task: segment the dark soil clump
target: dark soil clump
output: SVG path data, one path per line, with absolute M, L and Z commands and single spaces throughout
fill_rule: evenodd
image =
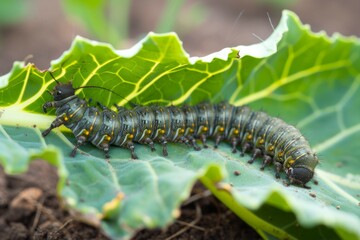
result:
M 27 239 L 108 239 L 104 233 L 98 228 L 83 223 L 63 209 L 59 200 L 56 195 L 57 174 L 56 169 L 45 162 L 41 161 L 34 161 L 31 164 L 27 173 L 19 175 L 7 175 L 0 167 L 0 235 L 2 240 Z M 133 239 L 212 239 L 220 240 L 239 239 L 261 239 L 259 235 L 214 197 L 202 185 L 198 184 L 194 187 L 191 197 L 186 201 L 181 209 L 181 217 L 166 229 L 162 230 L 143 230 L 133 237 Z

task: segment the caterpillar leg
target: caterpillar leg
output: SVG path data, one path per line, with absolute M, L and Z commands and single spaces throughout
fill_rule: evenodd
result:
M 77 142 L 74 148 L 70 154 L 71 157 L 75 157 L 76 153 L 78 148 L 86 142 L 86 137 L 82 136 L 81 136 L 77 138 Z
M 190 136 L 188 138 L 190 144 L 194 149 L 194 150 L 198 151 L 202 149 L 196 144 L 196 139 L 194 137 Z
M 247 142 L 242 146 L 242 148 L 240 154 L 241 157 L 243 157 L 245 153 L 251 150 L 251 144 Z
M 153 143 L 152 139 L 148 138 L 146 138 L 144 142 L 145 143 L 150 146 L 152 152 L 156 150 L 154 145 L 154 141 Z
M 45 102 L 47 103 L 43 104 L 42 109 L 44 113 L 47 113 L 47 109 L 50 108 L 56 107 L 57 103 L 56 105 L 56 102 Z
M 60 101 L 53 101 L 51 102 L 47 102 L 43 104 L 42 109 L 44 113 L 47 113 L 47 109 L 50 108 L 56 108 L 60 106 L 61 106 L 61 105 Z
M 109 151 L 109 146 L 110 148 L 109 144 L 105 143 L 103 143 L 101 147 L 105 154 L 105 158 L 108 159 L 110 158 Z
M 50 127 L 42 132 L 42 136 L 44 137 L 48 135 L 52 129 L 56 128 L 62 125 L 63 123 L 64 125 L 64 122 L 62 118 L 57 118 L 51 123 Z
M 271 163 L 274 162 L 272 157 L 268 155 L 264 155 L 264 158 L 262 166 L 259 168 L 262 170 L 264 170 L 265 167 Z
M 134 142 L 129 141 L 126 143 L 126 147 L 130 150 L 131 154 L 131 158 L 134 159 L 138 159 L 137 155 L 135 153 L 135 147 L 133 143 Z
M 183 136 L 181 137 L 179 142 L 184 143 L 187 147 L 191 147 L 195 150 L 197 151 L 201 150 L 201 147 L 198 146 L 196 142 L 196 139 L 192 136 Z
M 312 188 L 306 185 L 301 181 L 293 178 L 290 178 L 290 182 L 287 184 L 294 184 L 301 185 L 299 186 L 306 188 L 306 189 L 310 189 Z
M 192 145 L 190 143 L 188 138 L 184 136 L 182 136 L 181 138 L 180 136 L 179 142 L 184 143 L 186 146 L 191 147 Z
M 232 153 L 236 153 L 237 151 L 236 146 L 237 148 L 238 140 L 236 137 L 232 137 L 231 140 L 232 149 Z
M 200 137 L 200 141 L 201 139 L 204 148 L 208 148 L 208 145 L 206 143 L 206 139 L 207 141 L 206 136 L 205 134 L 201 134 Z
M 221 135 L 217 135 L 215 139 L 215 143 L 214 148 L 218 148 L 218 146 L 223 137 Z
M 163 156 L 168 156 L 167 146 L 167 142 L 165 138 L 166 137 L 162 137 L 160 140 L 161 145 L 162 143 L 163 148 L 162 153 L 163 151 Z
M 251 164 L 255 161 L 256 157 L 257 158 L 261 156 L 262 156 L 262 152 L 261 149 L 257 148 L 255 148 L 253 154 L 252 158 L 247 162 Z
M 275 176 L 277 179 L 280 178 L 280 172 L 283 167 L 283 165 L 279 162 L 274 161 L 274 164 L 276 172 Z

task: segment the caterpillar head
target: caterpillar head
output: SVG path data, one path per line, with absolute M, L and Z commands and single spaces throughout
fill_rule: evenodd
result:
M 69 83 L 61 83 L 55 86 L 53 91 L 51 93 L 55 101 L 59 101 L 71 96 L 75 95 L 75 90 L 73 87 L 71 82 L 67 82 Z
M 286 170 L 286 173 L 291 183 L 299 184 L 300 185 L 305 186 L 305 184 L 311 180 L 314 174 L 314 172 L 308 168 L 303 166 L 294 166 L 296 167 L 291 167 Z
M 310 181 L 313 177 L 314 173 L 314 170 L 319 161 L 317 155 L 311 151 L 310 150 L 305 153 L 304 155 L 302 152 L 297 152 L 302 155 L 301 156 L 297 158 L 293 155 L 292 159 L 298 159 L 295 161 L 286 168 L 285 171 L 290 181 L 290 183 L 293 183 L 298 184 L 306 188 L 305 184 Z

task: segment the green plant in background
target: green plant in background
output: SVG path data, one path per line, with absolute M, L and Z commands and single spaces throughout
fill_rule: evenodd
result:
M 164 9 L 161 18 L 157 27 L 157 32 L 161 33 L 166 32 L 174 31 L 174 27 L 181 8 L 186 0 L 176 0 L 174 1 L 166 1 L 166 4 Z
M 131 6 L 131 0 L 65 0 L 63 3 L 64 8 L 67 13 L 73 17 L 77 18 L 85 27 L 90 33 L 94 35 L 97 39 L 108 42 L 116 46 L 120 46 L 129 36 L 129 30 Z M 172 0 L 170 1 L 164 1 L 165 5 L 161 15 L 158 21 L 158 26 L 155 28 L 158 33 L 173 31 L 179 16 L 180 10 L 186 0 Z M 194 23 L 200 22 L 198 21 L 199 15 L 204 17 L 204 14 L 198 14 L 196 15 L 191 15 Z M 199 9 L 197 4 L 192 8 L 199 12 L 204 12 Z M 191 13 L 193 11 L 187 10 Z
M 12 1 L 6 0 L 0 0 L 0 26 L 5 25 L 16 23 L 24 19 L 29 9 L 29 5 L 28 1 L 24 0 L 10 0 Z
M 161 18 L 158 21 L 156 28 L 156 33 L 164 33 L 173 31 L 178 30 L 176 31 L 186 32 L 195 27 L 201 24 L 208 15 L 207 10 L 205 6 L 199 2 L 195 2 L 191 4 L 187 3 L 186 14 L 181 14 L 182 7 L 186 5 L 185 4 L 186 0 L 177 0 L 173 1 L 165 1 L 166 4 L 162 12 Z
M 286 6 L 289 6 L 297 2 L 297 0 L 258 0 L 258 2 L 265 3 L 275 6 L 277 6 L 283 8 Z
M 62 1 L 65 11 L 72 16 L 78 19 L 85 27 L 88 31 L 98 38 L 116 45 L 118 45 L 123 40 L 128 38 L 128 27 L 131 0 L 66 0 Z
M 251 165 L 246 163 L 250 156 L 242 157 L 231 153 L 231 147 L 225 143 L 216 150 L 212 148 L 194 152 L 181 144 L 168 144 L 169 157 L 164 158 L 159 152 L 153 152 L 146 146 L 136 145 L 139 160 L 130 160 L 128 150 L 112 148 L 110 162 L 103 160 L 103 152 L 90 145 L 83 147 L 81 153 L 74 158 L 69 157 L 74 141 L 73 135 L 66 130 L 53 132 L 43 139 L 40 132 L 49 126 L 55 116 L 42 113 L 41 106 L 51 98 L 45 93 L 56 84 L 49 75 L 36 69 L 33 65 L 16 62 L 11 72 L 0 78 L 0 163 L 8 173 L 24 172 L 31 160 L 41 158 L 57 166 L 59 175 L 58 193 L 68 206 L 84 214 L 101 226 L 111 238 L 129 238 L 141 228 L 165 227 L 178 217 L 180 204 L 187 198 L 194 183 L 199 180 L 230 209 L 256 230 L 265 240 L 274 237 L 285 239 L 360 239 L 359 181 L 360 153 L 356 143 L 360 136 L 360 39 L 337 36 L 330 38 L 322 34 L 314 34 L 291 12 L 285 11 L 279 25 L 270 38 L 260 44 L 227 49 L 204 58 L 188 58 L 175 34 L 150 34 L 134 47 L 126 51 L 115 51 L 110 45 L 91 41 L 79 37 L 74 40 L 72 47 L 57 60 L 52 62 L 51 68 L 56 78 L 63 82 L 73 79 L 74 86 L 92 85 L 106 87 L 120 94 L 128 100 L 146 105 L 154 103 L 165 105 L 195 104 L 205 100 L 212 102 L 226 101 L 236 105 L 248 104 L 255 109 L 265 109 L 271 116 L 279 115 L 286 121 L 297 126 L 310 141 L 314 149 L 319 153 L 321 162 L 315 172 L 319 185 L 311 184 L 310 190 L 293 186 L 285 187 L 282 179 L 275 179 L 274 170 L 270 168 L 260 171 L 261 160 Z M 89 97 L 108 106 L 115 102 L 123 106 L 127 102 L 99 89 L 82 89 L 77 92 L 80 97 Z

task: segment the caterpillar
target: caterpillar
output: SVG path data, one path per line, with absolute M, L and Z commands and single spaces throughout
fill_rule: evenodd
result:
M 71 130 L 77 140 L 75 146 L 70 155 L 74 157 L 78 148 L 87 142 L 103 150 L 106 158 L 110 158 L 109 151 L 111 144 L 129 149 L 133 159 L 137 159 L 134 142 L 149 145 L 152 151 L 155 151 L 155 143 L 161 143 L 163 156 L 168 156 L 167 142 L 184 143 L 192 147 L 196 150 L 201 150 L 195 140 L 201 140 L 204 148 L 208 147 L 206 142 L 208 138 L 214 139 L 216 149 L 221 141 L 226 141 L 231 144 L 232 152 L 236 153 L 239 147 L 241 157 L 246 153 L 252 153 L 251 159 L 247 162 L 252 163 L 258 158 L 263 158 L 261 170 L 273 162 L 276 172 L 275 177 L 280 179 L 280 171 L 284 170 L 291 184 L 296 184 L 309 189 L 305 184 L 311 180 L 314 174 L 314 170 L 318 162 L 317 156 L 310 147 L 308 142 L 298 129 L 278 118 L 272 117 L 263 112 L 252 111 L 248 106 L 234 106 L 227 103 L 212 104 L 204 103 L 193 106 L 137 106 L 131 110 L 117 106 L 116 112 L 98 103 L 98 107 L 90 106 L 84 99 L 80 99 L 74 92 L 79 88 L 74 88 L 71 82 L 65 83 L 60 83 L 53 77 L 57 84 L 51 93 L 54 101 L 46 102 L 43 106 L 43 110 L 46 114 L 48 108 L 55 108 L 57 117 L 46 130 L 41 133 L 44 138 L 52 129 L 64 125 Z

